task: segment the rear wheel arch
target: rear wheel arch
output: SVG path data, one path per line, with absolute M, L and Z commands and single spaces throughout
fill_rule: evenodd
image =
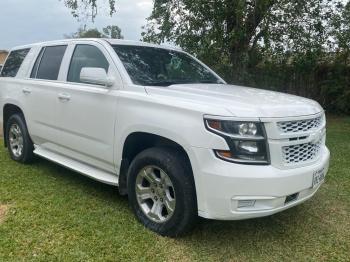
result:
M 122 158 L 119 175 L 119 190 L 120 194 L 125 195 L 127 194 L 127 175 L 129 167 L 134 158 L 140 153 L 145 150 L 154 147 L 169 147 L 175 149 L 180 152 L 188 166 L 191 172 L 192 177 L 193 175 L 193 171 L 190 159 L 188 154 L 182 145 L 172 140 L 162 136 L 151 133 L 145 132 L 135 132 L 130 134 L 129 134 L 125 140 L 123 145 Z
M 24 164 L 32 163 L 34 159 L 34 146 L 32 141 L 29 135 L 28 131 L 23 114 L 19 112 L 15 112 L 17 113 L 10 114 L 9 118 L 6 123 L 5 136 L 5 140 L 7 143 L 8 150 L 11 158 L 17 162 Z
M 3 108 L 3 132 L 4 144 L 6 148 L 7 146 L 7 142 L 5 138 L 6 130 L 6 125 L 10 117 L 15 114 L 20 114 L 23 118 L 26 123 L 26 120 L 22 109 L 18 106 L 14 104 L 8 104 L 10 103 L 6 104 L 5 104 Z

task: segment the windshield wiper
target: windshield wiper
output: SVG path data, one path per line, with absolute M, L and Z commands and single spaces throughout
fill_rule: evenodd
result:
M 198 81 L 189 79 L 187 80 L 171 80 L 155 81 L 151 81 L 144 84 L 144 85 L 149 86 L 169 86 L 179 84 L 196 84 L 201 83 L 218 84 L 222 84 L 222 82 L 221 81 L 205 80 L 200 80 Z
M 171 81 L 167 80 L 169 81 L 164 80 L 166 81 L 160 81 L 148 82 L 144 84 L 147 86 L 168 86 L 176 84 L 180 84 L 179 82 Z
M 202 83 L 217 84 L 223 84 L 223 82 L 219 80 L 216 81 L 212 80 L 201 80 L 195 83 Z

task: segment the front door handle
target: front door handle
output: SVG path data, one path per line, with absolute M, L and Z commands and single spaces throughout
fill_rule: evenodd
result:
M 70 95 L 65 93 L 62 93 L 58 95 L 58 99 L 61 101 L 66 102 L 64 101 L 69 101 L 71 99 Z
M 31 89 L 27 88 L 23 88 L 22 91 L 23 93 L 27 95 L 31 93 Z

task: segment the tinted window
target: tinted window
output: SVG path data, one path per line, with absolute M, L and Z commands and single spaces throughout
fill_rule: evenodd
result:
M 140 85 L 149 85 L 168 86 L 174 84 L 209 83 L 221 83 L 221 81 L 205 67 L 203 66 L 194 59 L 185 53 L 159 48 L 138 46 L 114 45 L 113 47 L 124 65 L 125 68 L 134 83 Z
M 18 50 L 12 51 L 9 55 L 1 72 L 1 76 L 4 77 L 14 77 L 16 76 L 19 69 L 22 64 L 23 61 L 27 55 L 30 49 L 21 49 L 23 50 Z
M 42 48 L 37 58 L 31 73 L 31 77 L 30 75 L 31 78 L 36 78 L 36 77 L 38 70 L 40 62 L 41 62 L 42 56 L 45 50 L 45 48 Z
M 41 58 L 41 60 L 39 56 L 40 61 L 36 61 L 36 64 L 39 63 L 37 71 L 35 78 L 41 79 L 52 80 L 57 80 L 62 60 L 67 46 L 53 46 L 51 47 L 45 47 Z M 34 67 L 36 66 L 38 65 L 34 65 Z
M 108 73 L 109 64 L 107 60 L 101 51 L 97 47 L 89 45 L 77 45 L 73 54 L 68 74 L 67 81 L 72 82 L 76 82 L 81 83 L 80 78 L 80 73 L 82 68 L 85 67 L 103 68 Z

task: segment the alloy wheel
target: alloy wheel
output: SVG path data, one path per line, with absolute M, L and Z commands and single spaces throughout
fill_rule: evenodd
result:
M 18 125 L 14 123 L 15 124 L 12 124 L 9 130 L 9 137 L 10 147 L 11 151 L 15 157 L 19 157 L 22 155 L 23 151 L 24 143 L 22 131 Z
M 154 166 L 148 166 L 141 169 L 137 176 L 136 181 L 135 187 L 136 197 L 139 205 L 143 213 L 151 220 L 158 223 L 163 223 L 167 221 L 171 218 L 174 213 L 176 204 L 175 192 L 174 187 L 170 178 L 163 170 L 158 167 Z

